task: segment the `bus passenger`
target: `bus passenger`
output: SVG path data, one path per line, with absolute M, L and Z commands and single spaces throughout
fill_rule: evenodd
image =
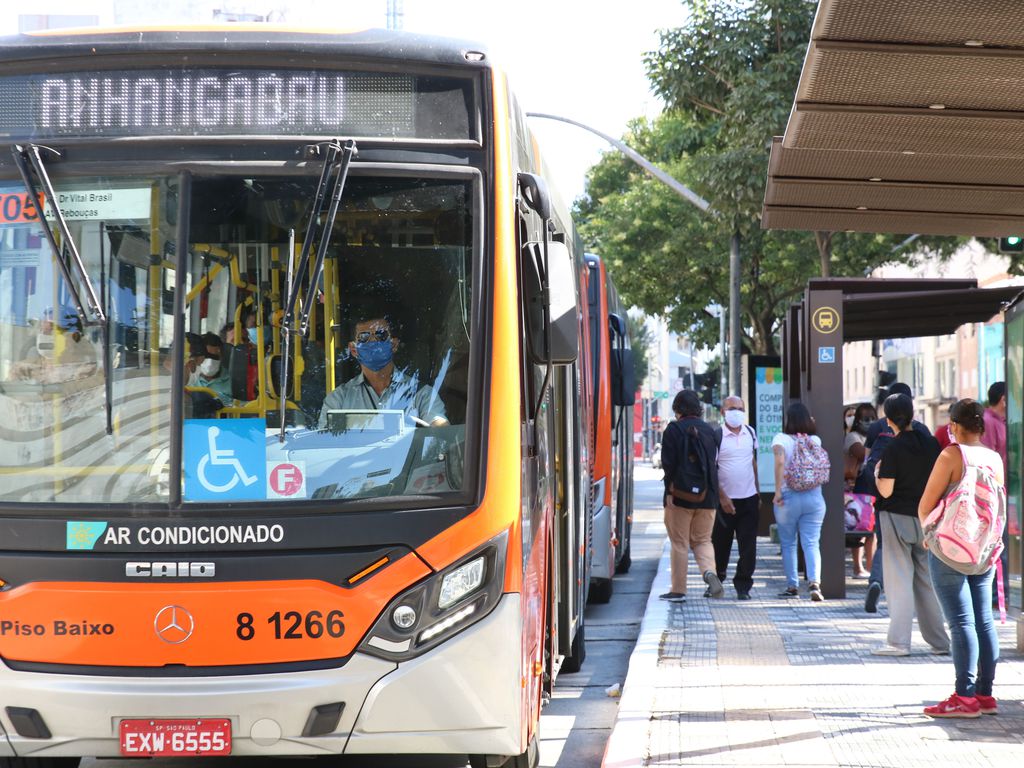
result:
M 202 336 L 203 347 L 191 349 L 190 359 L 188 363 L 188 368 L 191 372 L 187 381 L 187 386 L 206 388 L 212 390 L 224 406 L 233 404 L 231 381 L 227 371 L 221 364 L 223 346 L 220 337 L 214 333 L 207 333 Z
M 328 412 L 334 410 L 402 410 L 418 426 L 443 426 L 448 424 L 445 408 L 434 388 L 428 385 L 419 386 L 418 377 L 395 366 L 393 356 L 400 340 L 392 334 L 390 322 L 385 316 L 373 318 L 356 322 L 354 338 L 348 345 L 348 353 L 360 363 L 361 373 L 339 386 L 326 396 L 319 416 L 318 427 L 325 430 L 328 425 Z
M 47 308 L 40 319 L 35 336 L 24 349 L 20 360 L 12 365 L 9 374 L 11 380 L 32 381 L 42 384 L 56 384 L 88 378 L 99 370 L 97 349 L 83 333 L 77 317 L 65 313 L 61 322 L 55 322 L 53 308 Z

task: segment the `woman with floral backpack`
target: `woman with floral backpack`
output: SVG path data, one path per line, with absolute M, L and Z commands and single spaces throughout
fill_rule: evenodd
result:
M 999 648 L 992 612 L 993 577 L 1002 547 L 1002 531 L 1007 519 L 1002 460 L 999 454 L 983 445 L 981 439 L 984 429 L 984 408 L 974 400 L 964 399 L 950 407 L 950 432 L 954 442 L 941 452 L 930 475 L 918 508 L 918 515 L 924 527 L 931 581 L 950 632 L 952 657 L 956 674 L 954 694 L 944 701 L 924 709 L 926 716 L 949 718 L 974 718 L 982 714 L 997 714 L 997 701 L 992 695 Z
M 816 433 L 816 425 L 806 406 L 799 402 L 793 402 L 786 411 L 783 432 L 775 436 L 772 443 L 775 480 L 774 510 L 787 585 L 778 597 L 795 598 L 799 596 L 798 584 L 797 545 L 798 536 L 804 552 L 809 594 L 812 601 L 820 602 L 824 600 L 820 587 L 821 560 L 819 543 L 826 507 L 820 486 L 829 478 L 830 466 L 829 460 Z

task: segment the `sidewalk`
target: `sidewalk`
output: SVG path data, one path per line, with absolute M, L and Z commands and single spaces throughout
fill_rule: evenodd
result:
M 775 596 L 784 587 L 779 546 L 761 538 L 752 601 L 739 603 L 729 583 L 724 600 L 703 599 L 704 585 L 691 559 L 687 603 L 671 605 L 656 596 L 669 590 L 668 548 L 663 550 L 604 759 L 603 768 L 638 768 L 645 766 L 867 766 L 885 768 L 1024 765 L 1024 659 L 1015 649 L 1015 624 L 997 625 L 1002 644 L 995 691 L 1001 714 L 972 720 L 934 720 L 923 715 L 921 709 L 953 693 L 953 666 L 949 656 L 931 656 L 915 628 L 913 656 L 900 658 L 872 657 L 869 649 L 884 641 L 888 623 L 884 600 L 874 616 L 862 611 L 867 582 L 849 581 L 847 599 L 810 603 L 803 588 L 800 600 L 782 600 Z

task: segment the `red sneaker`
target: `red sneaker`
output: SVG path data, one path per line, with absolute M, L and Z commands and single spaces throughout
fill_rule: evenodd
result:
M 980 717 L 981 713 L 979 702 L 976 697 L 961 697 L 955 693 L 946 700 L 935 705 L 923 709 L 925 715 L 937 718 L 975 718 Z
M 998 707 L 996 699 L 992 696 L 988 696 L 977 694 L 976 698 L 979 704 L 981 713 L 984 714 L 994 715 L 998 714 Z

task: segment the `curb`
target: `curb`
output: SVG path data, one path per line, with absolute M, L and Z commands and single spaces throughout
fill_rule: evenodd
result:
M 602 761 L 602 768 L 642 768 L 645 764 L 650 741 L 650 724 L 657 686 L 659 653 L 663 633 L 667 629 L 669 612 L 657 596 L 670 588 L 669 551 L 666 538 L 648 599 L 636 644 L 630 656 L 627 674 L 623 687 L 615 722 Z

